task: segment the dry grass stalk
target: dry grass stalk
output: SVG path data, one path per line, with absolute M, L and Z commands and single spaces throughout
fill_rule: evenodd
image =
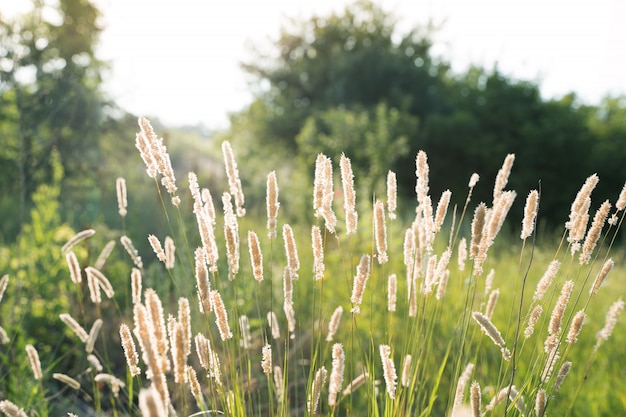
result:
M 532 235 L 535 227 L 535 223 L 538 209 L 539 194 L 537 190 L 532 190 L 527 197 L 525 206 L 524 211 L 524 215 L 522 223 L 522 230 L 520 236 L 521 239 L 524 240 Z
M 332 209 L 332 204 L 334 193 L 333 188 L 332 160 L 323 154 L 319 154 L 316 160 L 314 187 L 314 204 L 315 216 L 324 218 L 327 230 L 331 233 L 335 233 L 335 229 L 337 221 L 336 217 Z
M 78 284 L 82 282 L 82 275 L 80 265 L 76 255 L 73 251 L 68 251 L 65 256 L 67 264 L 70 272 L 70 276 L 73 283 Z M 0 294 L 0 300 L 2 298 Z
M 80 389 L 80 383 L 75 379 L 65 374 L 61 373 L 53 373 L 52 378 L 61 382 L 73 389 L 78 390 Z
M 332 350 L 332 366 L 329 381 L 329 395 L 328 402 L 329 406 L 333 407 L 336 405 L 337 395 L 341 392 L 344 375 L 345 357 L 342 343 L 334 343 Z
M 324 275 L 325 268 L 324 261 L 324 253 L 323 242 L 321 233 L 321 229 L 317 226 L 313 225 L 311 230 L 312 242 L 313 256 L 314 260 L 313 265 L 315 280 L 319 280 L 323 279 Z
M 277 183 L 276 174 L 274 170 L 268 174 L 267 179 L 266 204 L 267 214 L 268 219 L 267 220 L 268 237 L 272 239 L 276 238 L 277 217 L 280 205 L 278 199 L 279 189 Z
M 601 269 L 595 278 L 594 282 L 590 289 L 590 295 L 596 294 L 607 276 L 614 266 L 614 261 L 610 258 L 606 260 Z
M 592 224 L 589 230 L 582 246 L 582 250 L 579 257 L 579 261 L 581 265 L 588 264 L 591 258 L 591 255 L 599 239 L 603 227 L 610 210 L 611 205 L 607 199 L 597 211 L 592 222 Z
M 283 305 L 283 309 L 286 317 L 287 319 L 288 326 L 288 330 L 290 334 L 290 338 L 293 339 L 295 338 L 295 333 L 294 335 L 296 324 L 295 315 L 295 311 L 293 307 L 293 304 L 286 302 Z
M 596 173 L 587 178 L 585 182 L 577 194 L 571 206 L 569 220 L 565 223 L 565 227 L 569 232 L 567 241 L 572 245 L 572 254 L 578 250 L 578 243 L 584 236 L 589 215 L 588 212 L 591 202 L 590 195 L 597 184 L 599 179 Z
M 100 304 L 102 301 L 100 289 L 100 286 L 96 278 L 91 274 L 87 274 L 87 278 L 88 288 L 90 296 L 90 300 L 95 304 Z
M 89 337 L 89 336 L 83 327 L 70 315 L 66 313 L 59 314 L 59 316 L 62 321 L 76 334 L 83 343 L 86 343 Z
M 396 173 L 392 171 L 388 171 L 387 180 L 387 205 L 388 215 L 390 219 L 396 219 L 397 199 L 397 182 Z
M 33 345 L 28 344 L 25 347 L 31 369 L 33 373 L 35 380 L 42 380 L 42 373 L 40 359 L 37 351 Z
M 86 229 L 76 234 L 71 238 L 69 239 L 67 243 L 62 246 L 62 253 L 65 254 L 70 251 L 72 247 L 86 239 L 92 237 L 96 232 L 92 229 Z
M 348 158 L 342 153 L 340 160 L 340 165 L 343 195 L 343 203 L 346 219 L 346 232 L 348 235 L 356 233 L 357 230 L 358 216 L 356 209 L 356 196 L 354 186 L 354 177 L 351 165 L 350 159 Z
M 260 283 L 263 279 L 263 259 L 259 240 L 257 234 L 253 231 L 248 231 L 248 235 L 247 238 L 250 256 L 253 275 L 256 281 Z
M 127 192 L 125 179 L 119 176 L 116 180 L 116 190 L 118 206 L 118 211 L 121 217 L 125 217 L 127 213 Z
M 380 355 L 383 367 L 383 373 L 385 381 L 387 392 L 391 399 L 395 399 L 395 395 L 397 383 L 397 375 L 394 362 L 391 357 L 391 348 L 387 345 L 383 344 L 379 346 Z
M 233 196 L 235 201 L 236 213 L 238 217 L 244 216 L 246 212 L 243 206 L 244 204 L 244 196 L 237 166 L 231 146 L 227 140 L 222 143 L 222 150 L 224 158 L 227 177 L 229 184 L 230 192 Z
M 377 200 L 374 206 L 374 220 L 375 240 L 377 251 L 377 255 L 378 263 L 382 265 L 388 262 L 387 247 L 387 239 L 385 219 L 384 209 L 384 205 L 381 200 Z
M 515 191 L 505 191 L 500 193 L 483 228 L 480 242 L 477 254 L 474 259 L 474 275 L 478 276 L 482 274 L 482 266 L 487 257 L 488 250 L 493 244 L 497 235 L 501 228 L 516 196 Z
M 617 211 L 621 211 L 625 209 L 626 207 L 626 184 L 625 184 L 622 189 L 618 197 L 617 201 L 615 205 Z
M 322 389 L 326 381 L 327 377 L 327 370 L 323 365 L 316 373 L 311 389 L 311 393 L 309 399 L 307 403 L 307 409 L 312 415 L 316 414 L 318 407 Z
M 134 344 L 129 326 L 124 323 L 120 325 L 120 330 L 119 330 L 121 342 L 126 360 L 131 376 L 135 376 L 140 374 L 142 372 L 138 366 L 139 362 L 139 357 Z
M 2 400 L 0 403 L 0 410 L 9 417 L 28 417 L 25 411 L 12 402 L 8 400 Z
M 354 278 L 352 295 L 351 296 L 351 301 L 353 305 L 351 312 L 358 314 L 360 311 L 360 306 L 362 302 L 362 299 L 366 284 L 369 277 L 370 267 L 370 259 L 369 255 L 365 254 L 361 258 L 359 265 L 357 267 L 356 274 Z
M 561 264 L 559 260 L 554 260 L 549 264 L 548 268 L 538 283 L 533 297 L 533 301 L 538 301 L 542 299 L 545 293 L 552 282 L 556 276 L 560 268 Z

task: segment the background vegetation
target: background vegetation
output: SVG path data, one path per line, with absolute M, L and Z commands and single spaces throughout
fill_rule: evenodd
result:
M 422 26 L 402 35 L 395 28 L 398 17 L 387 14 L 371 2 L 357 2 L 339 15 L 315 17 L 283 29 L 271 56 L 256 56 L 243 66 L 256 80 L 254 102 L 231 117 L 230 129 L 218 132 L 153 124 L 167 144 L 176 173 L 183 179 L 188 171 L 197 172 L 201 186 L 222 191 L 225 182 L 219 146 L 227 138 L 235 149 L 251 218 L 264 217 L 265 181 L 268 171 L 276 169 L 280 182 L 284 221 L 299 225 L 302 236 L 313 219 L 309 201 L 315 155 L 323 152 L 337 162 L 342 151 L 351 158 L 360 195 L 385 194 L 384 179 L 389 168 L 397 173 L 401 203 L 399 216 L 406 221 L 415 215 L 415 155 L 421 148 L 429 154 L 431 194 L 436 198 L 446 189 L 452 190 L 452 204 L 463 207 L 470 175 L 478 171 L 483 179 L 474 190 L 473 202 L 492 201 L 492 182 L 506 154 L 515 153 L 516 161 L 509 187 L 522 195 L 534 188 L 542 189 L 539 246 L 559 233 L 568 215 L 570 203 L 586 177 L 596 171 L 601 180 L 594 194 L 593 209 L 606 199 L 614 201 L 626 177 L 626 97 L 607 97 L 600 104 L 581 103 L 573 93 L 558 99 L 544 99 L 537 83 L 513 79 L 493 68 L 471 68 L 462 73 L 453 73 L 448 62 L 430 53 L 436 28 Z M 85 295 L 69 287 L 66 263 L 60 248 L 74 232 L 92 227 L 99 232 L 79 253 L 83 267 L 110 241 L 130 231 L 153 281 L 168 280 L 146 239 L 149 233 L 164 237 L 172 232 L 162 211 L 144 208 L 161 206 L 134 146 L 138 118 L 117 107 L 101 88 L 107 66 L 94 53 L 101 30 L 98 9 L 87 0 L 60 0 L 56 11 L 61 23 L 46 21 L 42 3 L 33 1 L 33 12 L 10 21 L 0 16 L 0 273 L 10 275 L 12 282 L 0 306 L 0 325 L 12 335 L 11 350 L 0 346 L 0 398 L 28 398 L 32 407 L 41 407 L 44 399 L 32 380 L 22 346 L 35 342 L 41 356 L 60 358 L 46 367 L 81 372 L 85 366 L 83 355 L 58 315 L 79 304 Z M 107 263 L 107 274 L 119 290 L 115 303 L 101 312 L 81 311 L 86 323 L 100 315 L 106 319 L 106 331 L 114 335 L 130 305 L 127 282 L 131 265 L 119 247 Z M 601 408 L 587 408 L 608 391 L 607 385 L 624 379 L 624 366 L 613 366 L 607 377 L 595 379 L 598 389 L 588 393 L 579 415 L 620 415 L 626 408 L 626 398 L 615 393 Z M 117 212 L 115 178 L 124 176 L 129 188 L 129 215 L 122 221 Z M 523 199 L 518 198 L 511 215 L 517 222 L 504 227 L 512 240 L 518 235 Z M 111 369 L 123 376 L 125 363 L 119 349 L 109 348 Z M 621 349 L 615 348 L 597 361 L 623 365 L 626 360 Z M 503 246 L 501 262 L 516 265 L 517 252 L 510 254 Z M 178 232 L 194 230 L 194 219 L 184 218 Z M 622 260 L 622 237 L 617 236 L 615 261 Z M 54 396 L 61 389 L 52 383 L 46 390 Z M 602 322 L 604 307 L 594 320 Z M 117 339 L 106 343 L 119 347 Z

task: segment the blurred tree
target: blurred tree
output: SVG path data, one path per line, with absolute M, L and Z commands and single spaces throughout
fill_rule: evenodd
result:
M 97 142 L 102 103 L 100 91 L 102 64 L 95 56 L 94 50 L 101 28 L 98 22 L 100 12 L 89 0 L 61 0 L 55 3 L 38 0 L 33 2 L 32 11 L 11 21 L 0 17 L 0 128 L 3 144 L 0 148 L 2 186 L 5 196 L 14 196 L 4 200 L 2 210 L 20 220 L 11 224 L 3 223 L 5 236 L 14 236 L 24 221 L 33 191 L 50 177 L 51 168 L 49 155 L 54 146 L 59 150 L 66 175 L 62 201 L 65 206 L 78 214 L 74 222 L 86 224 L 94 220 L 97 197 L 94 193 L 95 171 L 99 158 Z

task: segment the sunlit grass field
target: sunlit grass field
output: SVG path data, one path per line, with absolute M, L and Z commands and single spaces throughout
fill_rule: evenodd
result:
M 618 243 L 626 192 L 618 189 L 610 206 L 591 201 L 595 178 L 592 174 L 572 201 L 572 212 L 562 232 L 537 234 L 534 226 L 541 217 L 541 195 L 535 190 L 506 190 L 515 156 L 509 155 L 496 179 L 473 177 L 459 207 L 429 194 L 427 154 L 416 156 L 416 198 L 410 207 L 396 198 L 393 172 L 385 180 L 389 191 L 383 196 L 355 192 L 348 154 L 335 162 L 320 153 L 309 194 L 311 223 L 289 224 L 282 214 L 291 199 L 279 190 L 289 179 L 268 172 L 266 205 L 247 206 L 235 158 L 228 142 L 223 147 L 227 178 L 222 189 L 204 190 L 193 173 L 176 179 L 165 148 L 146 120 L 141 119 L 137 147 L 154 182 L 157 205 L 136 202 L 119 179 L 120 230 L 95 227 L 76 235 L 65 226 L 47 229 L 55 221 L 54 186 L 38 190 L 33 222 L 21 247 L 0 253 L 0 264 L 15 272 L 2 278 L 0 305 L 2 333 L 0 410 L 9 416 L 85 415 L 164 415 L 298 416 L 302 415 L 411 416 L 590 416 L 623 415 L 626 411 L 626 395 L 621 387 L 626 375 L 625 334 L 621 312 L 626 291 L 623 249 Z M 137 253 L 135 244 L 150 237 L 135 235 L 127 211 L 158 211 L 171 233 L 149 238 L 155 253 Z M 495 182 L 493 201 L 480 204 L 470 196 L 477 180 Z M 527 197 L 525 215 L 515 219 L 508 211 L 513 200 Z M 34 275 L 43 266 L 51 272 L 49 277 Z

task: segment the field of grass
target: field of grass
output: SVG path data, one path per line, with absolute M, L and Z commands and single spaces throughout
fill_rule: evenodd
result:
M 193 173 L 175 181 L 167 153 L 146 119 L 141 119 L 138 146 L 162 206 L 132 205 L 132 191 L 119 181 L 120 230 L 94 229 L 75 234 L 63 226 L 51 231 L 45 225 L 54 224 L 54 187 L 39 190 L 33 225 L 25 231 L 26 243 L 12 252 L 0 250 L 0 264 L 16 272 L 1 279 L 0 410 L 9 416 L 104 415 L 182 416 L 223 414 L 233 416 L 483 416 L 590 416 L 623 415 L 626 411 L 626 394 L 619 388 L 626 377 L 625 334 L 620 316 L 626 291 L 623 249 L 616 243 L 626 204 L 626 190 L 616 190 L 616 202 L 601 205 L 590 200 L 596 178 L 592 175 L 573 198 L 572 213 L 562 234 L 535 236 L 536 215 L 542 216 L 539 192 L 505 190 L 514 155 L 507 157 L 495 183 L 493 201 L 483 205 L 470 199 L 476 178 L 471 179 L 465 206 L 448 207 L 447 198 L 429 195 L 427 156 L 421 152 L 416 159 L 417 182 L 415 207 L 396 207 L 393 175 L 389 175 L 387 196 L 355 195 L 349 158 L 333 161 L 321 154 L 317 159 L 314 188 L 309 190 L 312 224 L 288 224 L 281 215 L 290 199 L 280 195 L 281 178 L 268 172 L 266 206 L 247 207 L 230 144 L 223 146 L 228 181 L 222 190 L 203 190 Z M 171 236 L 135 236 L 124 215 L 127 210 L 160 210 Z M 506 217 L 513 199 L 527 198 L 524 219 Z M 156 254 L 137 253 L 136 242 L 149 240 Z M 36 268 L 47 270 L 48 277 L 35 277 Z M 161 261 L 143 263 L 156 255 Z

